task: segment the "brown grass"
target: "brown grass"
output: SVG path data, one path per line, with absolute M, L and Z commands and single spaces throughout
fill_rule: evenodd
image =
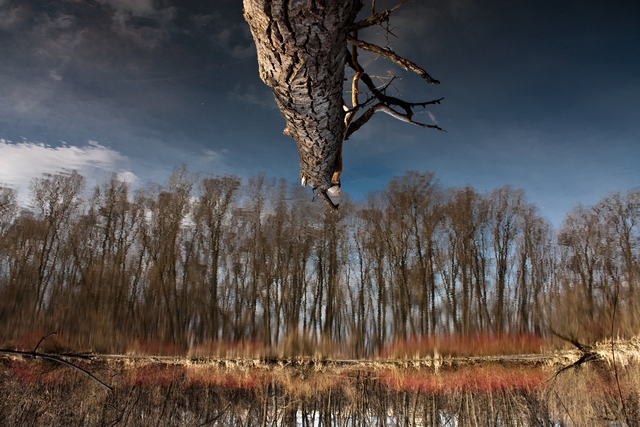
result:
M 379 353 L 379 357 L 386 358 L 427 357 L 436 355 L 449 356 L 492 356 L 499 355 L 532 354 L 540 353 L 549 347 L 549 343 L 540 336 L 532 334 L 495 334 L 484 333 L 471 335 L 451 335 L 432 337 L 423 337 L 400 341 L 396 341 L 386 347 Z
M 110 393 L 70 368 L 40 359 L 0 356 L 0 419 L 7 425 L 193 425 L 250 425 L 271 424 L 276 420 L 281 426 L 298 411 L 307 414 L 330 412 L 336 420 L 346 416 L 352 419 L 369 416 L 390 417 L 396 425 L 405 425 L 407 416 L 417 424 L 432 425 L 442 419 L 458 419 L 460 425 L 491 425 L 498 420 L 505 425 L 622 425 L 640 420 L 640 341 L 613 342 L 615 359 L 611 356 L 611 341 L 593 345 L 597 359 L 556 374 L 560 368 L 576 361 L 580 354 L 575 351 L 560 353 L 546 360 L 482 358 L 446 358 L 363 361 L 343 361 L 306 358 L 272 360 L 241 358 L 118 357 L 73 361 L 114 387 Z M 615 378 L 614 362 L 619 375 Z

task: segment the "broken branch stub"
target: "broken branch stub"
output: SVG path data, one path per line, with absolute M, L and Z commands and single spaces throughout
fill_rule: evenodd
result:
M 276 101 L 286 122 L 284 133 L 292 137 L 298 146 L 302 180 L 324 194 L 332 185 L 339 182 L 341 149 L 345 131 L 343 90 L 347 37 L 347 33 L 363 3 L 359 0 L 328 0 L 324 1 L 302 0 L 244 0 L 244 17 L 249 24 L 256 45 L 260 76 L 264 83 L 272 88 Z

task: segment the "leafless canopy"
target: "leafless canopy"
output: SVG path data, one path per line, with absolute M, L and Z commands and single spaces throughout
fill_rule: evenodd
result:
M 414 120 L 414 108 L 440 103 L 443 98 L 420 102 L 408 102 L 387 94 L 388 84 L 378 88 L 358 61 L 358 49 L 374 53 L 420 75 L 428 84 L 439 84 L 424 69 L 390 50 L 360 39 L 357 32 L 365 28 L 388 23 L 390 15 L 407 0 L 404 0 L 393 8 L 375 13 L 375 0 L 372 0 L 371 15 L 357 22 L 356 16 L 363 6 L 362 0 L 244 0 L 244 15 L 249 24 L 256 44 L 260 74 L 263 81 L 273 89 L 275 99 L 286 121 L 285 134 L 295 139 L 299 151 L 301 170 L 300 174 L 302 185 L 311 185 L 333 208 L 337 208 L 334 196 L 338 195 L 342 168 L 342 144 L 377 112 L 383 112 L 410 124 L 443 131 L 438 125 L 421 123 Z M 343 91 L 346 65 L 355 71 L 351 82 L 351 99 L 345 103 Z M 361 83 L 367 88 L 361 92 Z

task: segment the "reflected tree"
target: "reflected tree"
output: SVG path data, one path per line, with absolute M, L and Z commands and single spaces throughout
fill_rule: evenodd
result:
M 438 126 L 419 123 L 413 120 L 413 108 L 439 103 L 441 99 L 413 104 L 386 94 L 387 86 L 377 87 L 358 61 L 357 49 L 365 50 L 390 60 L 417 73 L 429 84 L 439 83 L 424 70 L 390 50 L 358 39 L 358 30 L 386 23 L 395 8 L 376 13 L 374 0 L 370 17 L 356 22 L 356 16 L 363 6 L 363 0 L 244 0 L 244 17 L 249 24 L 256 45 L 260 77 L 273 91 L 275 99 L 286 122 L 284 133 L 294 139 L 298 147 L 301 170 L 300 174 L 302 185 L 310 184 L 333 208 L 337 207 L 342 166 L 342 147 L 344 140 L 366 123 L 375 112 L 384 112 L 408 123 L 442 130 Z M 352 79 L 350 103 L 345 102 L 343 95 L 345 66 L 352 68 L 355 73 Z M 359 98 L 361 82 L 366 88 L 366 99 Z M 346 46 L 351 44 L 351 52 Z

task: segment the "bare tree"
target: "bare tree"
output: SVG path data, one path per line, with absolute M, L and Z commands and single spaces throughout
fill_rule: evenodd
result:
M 338 195 L 342 168 L 342 142 L 368 121 L 375 112 L 382 111 L 398 119 L 420 126 L 441 129 L 434 125 L 426 125 L 413 121 L 413 107 L 439 103 L 441 99 L 417 103 L 411 103 L 386 95 L 385 87 L 378 88 L 358 62 L 357 48 L 375 53 L 417 73 L 430 84 L 440 83 L 420 67 L 391 51 L 358 39 L 358 30 L 384 23 L 399 5 L 390 10 L 376 13 L 374 0 L 371 15 L 366 19 L 355 23 L 356 16 L 364 4 L 361 0 L 244 0 L 244 14 L 256 43 L 260 77 L 272 89 L 277 103 L 286 121 L 285 134 L 294 138 L 298 147 L 301 169 L 300 173 L 302 185 L 310 184 L 333 208 L 338 206 L 328 195 Z M 351 86 L 351 105 L 347 106 L 343 98 L 345 65 L 349 65 L 355 72 Z M 364 83 L 370 95 L 366 100 L 360 101 L 358 85 Z M 347 43 L 353 47 L 350 53 L 347 48 Z
M 515 254 L 517 267 L 516 271 L 517 281 L 514 298 L 516 302 L 517 312 L 513 319 L 516 323 L 516 330 L 523 333 L 527 332 L 542 333 L 544 324 L 544 313 L 542 299 L 546 286 L 552 274 L 554 251 L 552 241 L 552 233 L 550 224 L 537 214 L 537 209 L 533 204 L 525 203 L 520 211 L 519 221 L 522 234 L 518 240 Z
M 47 290 L 52 278 L 61 246 L 62 234 L 68 230 L 67 225 L 76 211 L 80 203 L 79 197 L 84 188 L 85 180 L 77 171 L 66 171 L 53 175 L 43 173 L 43 177 L 34 179 L 31 186 L 31 194 L 33 202 L 39 212 L 45 230 L 38 258 L 38 278 L 36 284 L 36 311 L 39 312 L 43 307 Z
M 509 186 L 505 186 L 493 191 L 491 195 L 491 231 L 493 239 L 493 244 L 495 264 L 495 298 L 493 310 L 493 324 L 496 331 L 503 331 L 509 317 L 508 307 L 509 275 L 514 258 L 513 253 L 516 238 L 521 232 L 517 219 L 520 215 L 523 203 L 524 194 L 522 190 L 516 190 Z
M 0 238 L 5 233 L 14 218 L 18 208 L 17 199 L 17 191 L 9 187 L 0 186 Z
M 219 271 L 223 241 L 224 225 L 236 193 L 241 184 L 239 178 L 234 176 L 227 176 L 223 177 L 206 178 L 200 182 L 199 189 L 200 193 L 195 212 L 195 220 L 198 226 L 199 233 L 203 234 L 203 262 L 207 271 L 203 279 L 207 281 L 205 288 L 208 295 L 208 316 L 205 317 L 209 327 L 207 331 L 211 339 L 218 339 L 220 327 L 219 323 L 220 315 L 218 288 L 220 286 Z
M 595 208 L 602 220 L 609 224 L 612 229 L 616 255 L 619 259 L 618 263 L 621 267 L 628 287 L 628 294 L 630 298 L 634 299 L 638 280 L 640 276 L 640 259 L 637 251 L 640 246 L 640 189 L 629 190 L 626 194 L 614 193 L 602 200 Z
M 597 303 L 602 274 L 602 254 L 606 251 L 603 236 L 603 228 L 599 221 L 598 215 L 593 209 L 578 205 L 566 217 L 559 233 L 558 242 L 562 263 L 568 269 L 566 282 L 576 284 L 581 291 L 582 310 L 584 317 L 590 321 L 594 321 L 597 317 Z

